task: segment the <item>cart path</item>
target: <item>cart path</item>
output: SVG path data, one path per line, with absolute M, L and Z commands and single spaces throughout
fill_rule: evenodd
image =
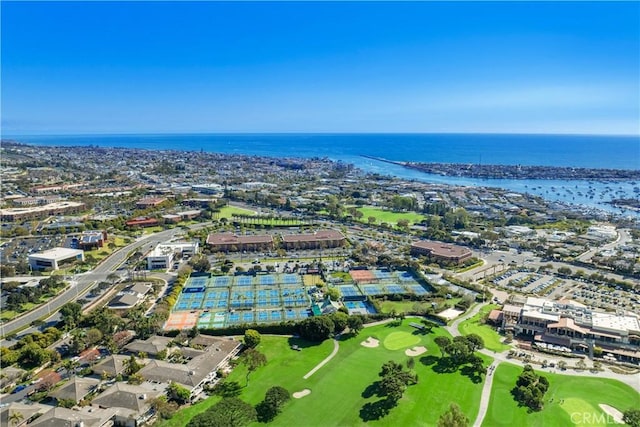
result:
M 480 405 L 478 414 L 472 427 L 480 427 L 485 417 L 488 407 L 490 399 L 495 369 L 500 362 L 501 361 L 494 361 L 487 369 L 487 373 L 485 377 L 485 382 L 483 386 L 481 397 Z
M 337 353 L 339 349 L 339 345 L 338 340 L 335 339 L 333 340 L 334 346 L 332 353 L 323 360 L 305 375 L 302 378 L 307 379 L 311 376 L 317 371 L 321 368 L 333 358 Z

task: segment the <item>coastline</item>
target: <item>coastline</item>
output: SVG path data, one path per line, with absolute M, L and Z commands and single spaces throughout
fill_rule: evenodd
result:
M 435 162 L 429 163 L 401 161 L 395 161 L 379 157 L 361 154 L 361 157 L 421 171 L 429 174 L 484 179 L 525 179 L 544 180 L 553 179 L 576 180 L 591 180 L 612 182 L 632 180 L 640 180 L 640 170 L 611 169 L 597 168 L 580 168 L 557 166 L 532 166 L 510 165 L 479 165 L 460 163 L 443 163 Z
M 164 139 L 160 142 L 153 140 L 148 141 L 141 137 L 133 138 L 81 139 L 64 139 L 64 144 L 56 144 L 61 140 L 56 138 L 43 144 L 4 139 L 3 144 L 14 142 L 28 146 L 59 147 L 74 147 L 88 149 L 117 150 L 167 151 L 267 157 L 274 158 L 298 158 L 302 159 L 323 158 L 350 164 L 366 173 L 385 175 L 411 181 L 419 181 L 428 183 L 503 189 L 517 193 L 540 197 L 558 206 L 586 213 L 596 213 L 600 215 L 612 215 L 640 218 L 640 211 L 608 203 L 615 199 L 638 199 L 640 189 L 635 181 L 627 180 L 613 181 L 546 179 L 530 179 L 476 178 L 457 176 L 432 174 L 405 166 L 405 162 L 391 160 L 380 156 L 345 153 L 344 150 L 335 154 L 325 155 L 324 148 L 317 149 L 310 140 L 305 142 L 308 151 L 298 151 L 286 146 L 278 139 L 251 145 L 252 140 L 245 140 L 248 136 L 243 136 L 241 140 L 231 140 L 224 144 L 195 149 L 194 144 L 177 145 L 173 139 Z M 132 146 L 125 145 L 131 141 L 139 141 Z

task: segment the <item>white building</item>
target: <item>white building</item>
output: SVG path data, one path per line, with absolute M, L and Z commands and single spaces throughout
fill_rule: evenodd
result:
M 84 250 L 57 247 L 55 248 L 38 253 L 30 254 L 27 261 L 33 270 L 40 270 L 48 268 L 55 270 L 59 269 L 59 264 L 64 261 L 73 260 L 84 261 Z
M 164 269 L 170 268 L 177 255 L 179 258 L 190 257 L 198 253 L 199 247 L 199 241 L 194 241 L 192 242 L 180 242 L 160 244 L 147 256 L 147 267 L 149 270 Z

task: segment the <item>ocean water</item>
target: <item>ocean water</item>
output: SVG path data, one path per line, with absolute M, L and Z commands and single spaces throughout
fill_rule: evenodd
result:
M 495 187 L 542 196 L 546 199 L 640 218 L 640 213 L 612 207 L 604 202 L 616 198 L 638 198 L 640 191 L 636 182 L 608 182 L 563 180 L 497 180 L 448 177 L 433 175 L 362 157 L 366 155 L 399 161 L 559 166 L 639 170 L 640 166 L 640 138 L 635 136 L 535 135 L 445 134 L 186 134 L 138 135 L 121 135 L 2 136 L 20 142 L 37 145 L 123 147 L 156 150 L 175 150 L 217 152 L 278 157 L 325 157 L 350 163 L 366 171 L 397 176 L 426 182 Z
M 595 168 L 640 169 L 640 138 L 632 136 L 533 135 L 475 134 L 173 134 L 151 135 L 132 135 L 6 136 L 23 142 L 41 145 L 84 146 L 88 145 L 150 149 L 168 149 L 248 154 L 269 156 L 326 157 L 336 160 L 346 160 L 363 155 L 367 155 L 400 161 L 468 163 L 523 165 L 566 166 Z

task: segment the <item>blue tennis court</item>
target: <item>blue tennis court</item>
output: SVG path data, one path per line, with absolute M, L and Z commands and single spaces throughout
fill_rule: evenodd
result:
M 412 275 L 410 273 L 406 272 L 401 272 L 398 274 L 398 278 L 403 281 L 413 281 L 414 279 Z
M 361 293 L 355 286 L 351 285 L 340 285 L 336 287 L 340 290 L 342 296 L 345 297 L 352 297 L 359 296 L 363 295 Z
M 289 285 L 296 284 L 300 283 L 300 278 L 298 275 L 294 274 L 284 274 L 282 277 L 282 283 L 286 285 Z
M 384 291 L 377 285 L 362 285 L 361 287 L 364 294 L 367 295 L 380 295 L 384 294 Z
M 292 309 L 289 309 L 285 310 L 285 316 L 287 320 L 293 320 L 297 319 L 297 312 Z
M 250 312 L 243 312 L 241 316 L 242 321 L 245 323 L 253 323 L 254 321 L 254 313 L 249 311 Z
M 376 270 L 374 272 L 375 276 L 379 279 L 389 279 L 392 277 L 392 273 L 388 271 Z
M 228 322 L 231 323 L 240 323 L 240 315 L 237 313 L 229 313 L 228 316 Z
M 399 285 L 385 285 L 385 286 L 387 293 L 394 294 L 402 294 L 406 293 L 406 292 L 405 288 Z
M 190 277 L 187 286 L 192 287 L 207 287 L 208 277 Z
M 269 316 L 267 312 L 263 311 L 259 311 L 257 312 L 256 313 L 256 321 L 259 322 L 268 322 L 269 318 Z
M 282 319 L 282 315 L 281 311 L 278 311 L 274 310 L 270 312 L 270 316 L 269 316 L 271 321 L 281 321 Z
M 236 285 L 241 286 L 251 286 L 253 282 L 253 278 L 249 276 L 238 276 L 236 279 Z
M 424 295 L 429 293 L 424 287 L 418 284 L 411 284 L 413 285 L 408 285 L 406 286 L 409 291 L 417 295 Z
M 276 282 L 275 277 L 270 275 L 264 275 L 259 277 L 259 283 L 262 285 L 274 285 Z
M 218 276 L 213 279 L 214 286 L 217 287 L 225 287 L 229 286 L 231 282 L 230 277 L 226 276 Z

